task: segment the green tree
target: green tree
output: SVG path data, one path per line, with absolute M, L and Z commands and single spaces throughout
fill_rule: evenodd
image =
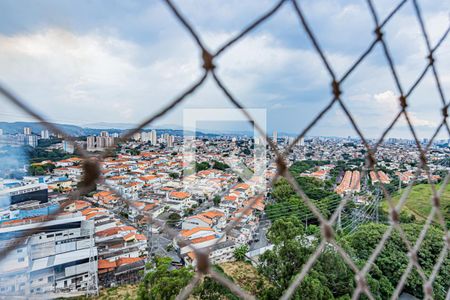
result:
M 195 168 L 197 172 L 205 170 L 210 169 L 210 164 L 207 162 L 196 163 L 198 162 L 195 163 Z
M 193 295 L 203 300 L 214 300 L 219 299 L 236 300 L 241 299 L 233 294 L 229 289 L 208 276 L 205 276 L 203 282 L 194 290 Z M 212 267 L 216 272 L 220 273 L 231 281 L 233 281 L 233 279 L 225 273 L 221 267 L 217 265 L 213 265 Z
M 296 217 L 285 217 L 279 219 L 274 222 L 268 233 L 268 237 L 275 245 L 273 250 L 267 251 L 260 256 L 260 265 L 259 269 L 260 273 L 266 276 L 270 282 L 274 283 L 276 289 L 269 291 L 266 296 L 279 298 L 284 289 L 289 285 L 293 276 L 298 273 L 302 266 L 306 261 L 307 257 L 311 254 L 311 250 L 305 242 L 303 232 L 303 226 Z
M 213 159 L 213 164 L 212 168 L 215 169 L 219 170 L 224 171 L 230 168 L 228 164 L 224 163 L 214 160 Z
M 168 217 L 167 223 L 171 226 L 175 226 L 179 221 L 180 223 L 181 217 L 178 213 L 171 213 Z
M 309 160 L 306 160 L 302 161 L 298 161 L 294 162 L 290 168 L 291 172 L 292 172 L 295 174 L 299 174 L 318 166 L 319 166 L 331 163 L 329 162 L 331 161 L 323 161 Z
M 298 218 L 292 217 L 287 217 L 281 218 L 275 221 L 269 230 L 267 235 L 270 241 L 277 245 L 283 242 L 295 239 L 303 235 L 304 233 L 303 225 L 300 222 Z
M 380 282 L 380 292 L 383 294 L 389 294 L 397 284 L 407 267 L 409 260 L 407 253 L 407 247 L 396 230 L 391 233 L 391 235 L 375 261 L 374 267 L 370 273 L 374 278 Z M 384 233 L 388 229 L 387 225 L 371 223 L 361 226 L 352 234 L 344 238 L 347 244 L 354 250 L 353 252 L 356 257 L 363 261 L 367 260 L 381 239 Z M 442 237 L 444 232 L 435 226 L 431 226 L 426 235 L 417 254 L 419 263 L 426 273 L 430 273 L 437 260 L 444 245 Z M 450 286 L 450 259 L 445 259 L 434 283 L 434 299 L 444 299 L 446 294 L 442 291 L 447 291 Z M 422 280 L 414 268 L 407 279 L 404 291 L 409 293 L 419 298 L 423 298 Z M 419 236 L 422 226 L 421 224 L 402 224 L 403 230 L 410 243 L 414 243 Z
M 29 172 L 32 176 L 36 176 L 43 175 L 46 173 L 43 167 L 41 166 L 33 166 L 32 164 L 29 168 Z
M 286 179 L 282 178 L 280 178 L 274 185 L 274 187 L 271 194 L 273 198 L 277 200 L 279 202 L 287 201 L 291 196 L 295 195 L 295 193 L 293 189 Z
M 294 299 L 301 299 L 310 300 L 321 299 L 319 300 L 333 299 L 334 297 L 332 293 L 328 287 L 322 284 L 325 278 L 321 278 L 323 275 L 314 270 L 312 270 L 305 278 L 298 289 L 297 293 L 294 295 Z
M 177 173 L 172 172 L 168 174 L 170 175 L 169 176 L 173 179 L 178 179 L 179 178 L 179 174 Z
M 178 269 L 171 269 L 171 258 L 165 257 L 156 257 L 154 261 L 154 265 L 145 276 L 144 279 L 139 286 L 138 291 L 137 299 L 141 300 L 166 299 L 174 300 L 181 290 L 183 288 L 187 285 L 193 276 L 193 270 L 190 268 L 182 267 Z
M 260 265 L 259 270 L 274 285 L 262 293 L 261 299 L 270 299 L 279 298 L 287 287 L 291 284 L 294 277 L 300 272 L 308 258 L 316 248 L 320 239 L 310 240 L 306 239 L 306 233 L 316 232 L 318 228 L 304 230 L 302 225 L 296 217 L 276 219 L 268 233 L 269 238 L 274 244 L 273 250 L 267 251 L 260 256 Z M 304 278 L 293 298 L 294 299 L 350 299 L 355 287 L 354 273 L 333 246 L 325 247 L 317 259 L 313 267 Z M 392 286 L 385 279 L 380 277 L 375 278 L 371 273 L 367 279 L 370 287 L 376 299 L 385 299 L 387 292 L 383 295 L 382 290 L 389 290 Z M 356 265 L 362 265 L 362 261 L 357 258 Z M 348 245 L 344 242 L 343 246 L 347 251 Z M 373 274 L 379 276 L 380 272 Z M 349 248 L 350 254 L 352 249 Z
M 249 250 L 249 249 L 248 245 L 242 244 L 244 245 L 241 245 L 234 250 L 234 256 L 236 260 L 241 261 L 245 261 L 246 259 L 246 255 Z
M 215 195 L 213 199 L 214 206 L 219 206 L 219 205 L 221 201 L 221 199 L 219 195 Z

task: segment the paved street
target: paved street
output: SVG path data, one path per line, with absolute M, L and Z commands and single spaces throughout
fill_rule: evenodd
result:
M 257 230 L 257 238 L 259 238 L 259 241 L 251 244 L 250 246 L 250 250 L 253 250 L 261 248 L 266 246 L 270 243 L 269 242 L 266 235 L 268 230 L 270 226 L 270 221 L 268 220 L 261 220 L 261 221 Z

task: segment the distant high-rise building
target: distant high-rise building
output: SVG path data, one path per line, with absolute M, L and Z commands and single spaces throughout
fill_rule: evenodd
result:
M 100 133 L 100 137 L 109 137 L 109 133 L 106 131 L 101 131 Z
M 278 138 L 276 129 L 274 132 L 273 130 L 273 137 L 272 135 L 273 139 L 273 143 L 276 144 L 277 144 Z
M 34 148 L 37 147 L 38 143 L 38 137 L 35 135 L 30 135 L 26 137 L 27 144 L 32 147 Z
M 0 129 L 0 136 L 4 135 L 3 134 L 3 129 Z
M 105 142 L 105 147 L 112 147 L 114 144 L 114 138 L 110 136 L 111 137 L 106 137 L 104 138 Z
M 141 135 L 141 141 L 146 143 L 150 141 L 151 141 L 151 136 L 152 136 L 151 132 L 142 132 Z
M 167 141 L 167 146 L 170 148 L 172 148 L 174 143 L 174 136 L 169 135 Z
M 111 137 L 116 138 L 120 137 L 119 136 L 119 133 L 115 132 L 116 133 L 112 133 L 111 136 Z
M 29 127 L 24 127 L 24 134 L 27 135 L 31 135 L 31 128 Z
M 95 141 L 95 137 L 93 136 L 88 136 L 87 139 L 87 151 L 95 151 L 95 147 L 96 145 Z
M 87 151 L 102 151 L 106 148 L 111 147 L 114 145 L 114 137 L 110 136 L 106 136 L 102 135 L 104 136 L 91 136 L 87 137 Z
M 96 139 L 96 147 L 97 149 L 100 148 L 102 149 L 105 148 L 106 144 L 106 142 L 105 138 L 101 136 L 97 136 Z
M 66 141 L 65 139 L 62 143 L 63 147 L 63 151 L 67 153 L 72 154 L 74 153 L 74 144 L 70 141 Z
M 300 147 L 301 146 L 304 146 L 304 137 L 302 137 L 299 142 Z
M 152 145 L 156 145 L 157 143 L 157 134 L 156 130 L 152 130 L 151 133 L 151 137 L 150 142 L 151 140 Z
M 50 135 L 48 130 L 42 130 L 41 133 L 41 139 L 49 139 Z

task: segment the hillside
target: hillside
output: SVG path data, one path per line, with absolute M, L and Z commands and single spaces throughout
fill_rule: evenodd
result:
M 14 123 L 6 122 L 0 122 L 0 129 L 3 129 L 4 134 L 18 134 L 23 133 L 23 127 L 30 127 L 34 134 L 40 135 L 41 130 L 46 129 L 41 123 L 37 122 L 12 122 Z M 53 124 L 55 125 L 69 134 L 75 136 L 79 136 L 84 134 L 83 128 L 74 125 L 62 124 L 57 124 Z
M 258 274 L 257 270 L 252 264 L 245 262 L 237 261 L 233 262 L 224 263 L 220 265 L 223 269 L 225 273 L 233 279 L 235 283 L 245 290 L 255 295 L 257 295 L 261 288 L 260 284 L 262 283 L 264 287 L 270 286 L 269 281 L 264 277 Z
M 425 220 L 430 212 L 432 207 L 431 204 L 430 199 L 432 195 L 432 191 L 429 184 L 421 184 L 413 186 L 413 187 L 401 211 L 405 211 L 415 215 L 417 220 Z M 447 220 L 450 218 L 450 185 L 447 185 L 443 194 L 441 198 L 441 210 Z M 393 194 L 393 201 L 397 204 L 399 200 L 405 189 L 403 189 Z M 387 211 L 388 207 L 387 202 L 384 202 L 383 205 L 384 210 Z M 440 189 L 440 185 L 436 185 L 436 189 Z
M 97 125 L 100 127 L 82 127 L 74 125 L 63 124 L 53 123 L 53 125 L 62 130 L 68 134 L 72 136 L 76 136 L 99 135 L 100 132 L 104 130 L 108 131 L 110 133 L 118 133 L 120 134 L 134 127 L 131 125 L 127 128 L 123 128 L 124 124 L 117 124 L 119 128 L 113 127 L 106 127 L 107 123 L 102 124 L 90 124 L 94 126 Z M 0 122 L 0 129 L 2 129 L 5 134 L 18 134 L 23 133 L 23 127 L 30 127 L 33 134 L 40 135 L 41 131 L 42 130 L 47 128 L 41 124 L 43 123 L 35 122 Z M 168 134 L 176 136 L 181 136 L 185 133 L 189 135 L 193 135 L 193 131 L 187 131 L 185 132 L 181 129 L 159 128 L 156 129 L 157 135 Z M 218 134 L 201 132 L 202 131 L 196 131 L 196 136 L 206 136 L 213 137 L 218 136 Z M 152 129 L 146 127 L 144 131 L 148 131 Z

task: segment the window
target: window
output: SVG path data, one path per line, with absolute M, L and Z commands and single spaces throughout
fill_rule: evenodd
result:
M 24 262 L 25 258 L 24 260 L 24 257 L 19 257 L 18 260 L 18 262 Z
M 17 249 L 17 253 L 22 253 L 23 251 L 23 249 Z
M 53 276 L 48 276 L 48 282 L 53 282 Z

